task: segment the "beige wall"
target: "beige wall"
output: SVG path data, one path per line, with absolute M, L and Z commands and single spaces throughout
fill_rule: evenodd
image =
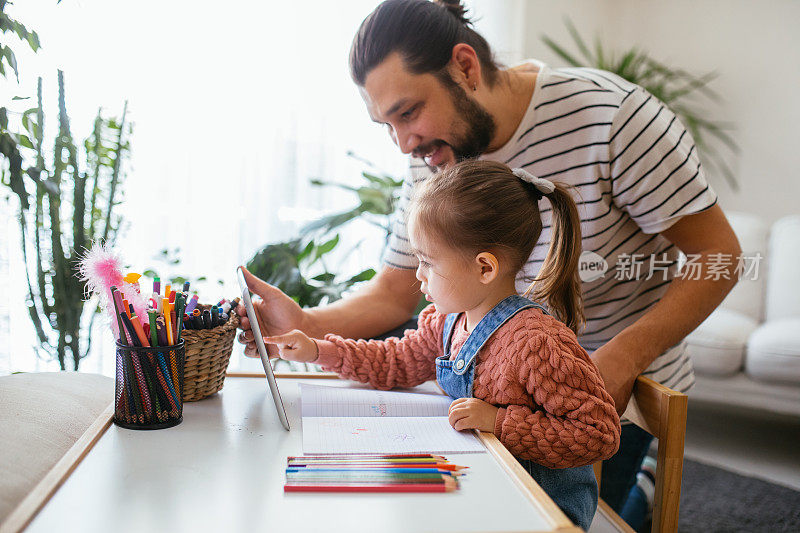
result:
M 649 51 L 653 57 L 675 67 L 679 66 L 697 74 L 715 70 L 721 75 L 711 86 L 725 98 L 721 105 L 709 107 L 713 118 L 733 122 L 736 127 L 734 135 L 742 150 L 733 166 L 741 187 L 738 193 L 733 192 L 721 176 L 709 176 L 719 195 L 723 208 L 756 213 L 770 221 L 791 213 L 800 213 L 800 1 L 694 0 L 649 1 L 635 0 L 583 0 L 577 1 L 531 0 L 523 3 L 524 18 L 528 29 L 520 45 L 526 57 L 537 57 L 553 65 L 563 64 L 541 42 L 540 35 L 545 32 L 561 44 L 572 44 L 562 21 L 564 15 L 569 16 L 584 37 L 591 40 L 598 33 L 608 48 L 626 50 L 635 45 Z

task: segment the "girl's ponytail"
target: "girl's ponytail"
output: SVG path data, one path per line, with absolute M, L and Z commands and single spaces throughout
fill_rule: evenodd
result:
M 542 233 L 543 227 L 538 205 L 540 198 L 547 197 L 552 205 L 551 244 L 539 274 L 524 295 L 532 293 L 535 300 L 546 304 L 554 315 L 577 334 L 584 321 L 581 297 L 581 283 L 578 272 L 579 259 L 582 249 L 580 221 L 577 207 L 565 185 L 539 179 L 522 169 L 511 169 L 503 163 L 480 160 L 466 160 L 431 176 L 416 187 L 408 212 L 415 224 L 441 239 L 452 248 L 472 256 L 483 251 L 490 251 L 503 258 L 511 274 L 515 275 L 523 270 Z
M 553 314 L 577 334 L 585 321 L 582 303 L 581 282 L 578 270 L 579 260 L 582 249 L 580 219 L 576 205 L 565 186 L 559 183 L 554 183 L 555 189 L 546 195 L 552 206 L 551 243 L 547 254 L 538 276 L 523 295 L 527 297 L 530 292 L 534 300 L 546 302 Z

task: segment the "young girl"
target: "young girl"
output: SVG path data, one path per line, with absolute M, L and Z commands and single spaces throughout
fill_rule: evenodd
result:
M 278 346 L 281 359 L 320 364 L 323 368 L 382 389 L 413 387 L 434 378 L 452 399 L 448 420 L 456 430 L 476 429 L 493 432 L 576 525 L 588 530 L 597 505 L 597 488 L 591 464 L 614 455 L 619 444 L 620 424 L 614 405 L 593 362 L 577 340 L 576 333 L 583 320 L 577 264 L 581 249 L 580 222 L 575 204 L 564 187 L 493 161 L 466 161 L 430 177 L 418 187 L 408 213 L 409 238 L 419 262 L 417 276 L 427 300 L 433 303 L 420 312 L 418 330 L 407 330 L 402 339 L 390 338 L 384 341 L 347 339 L 334 335 L 312 340 L 298 330 L 264 339 Z M 516 295 L 515 279 L 543 231 L 538 202 L 545 196 L 553 208 L 552 242 L 540 274 L 523 296 Z M 525 298 L 530 292 L 534 301 Z

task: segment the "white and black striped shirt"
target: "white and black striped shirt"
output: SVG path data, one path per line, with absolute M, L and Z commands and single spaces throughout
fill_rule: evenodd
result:
M 528 110 L 510 141 L 502 148 L 481 158 L 503 162 L 513 168 L 522 167 L 535 175 L 572 186 L 582 222 L 582 250 L 595 252 L 606 260 L 609 268 L 603 277 L 582 284 L 587 324 L 578 339 L 590 354 L 644 314 L 664 294 L 677 269 L 678 249 L 659 234 L 683 216 L 710 209 L 716 202 L 716 195 L 706 180 L 691 135 L 663 103 L 643 89 L 611 73 L 589 68 L 552 69 L 534 59 L 524 67 L 540 71 Z M 418 262 L 410 252 L 404 213 L 415 184 L 431 174 L 422 161 L 411 159 L 411 176 L 406 180 L 392 226 L 393 232 L 382 262 L 395 268 L 416 268 Z M 693 370 L 682 342 L 657 358 L 643 374 L 675 390 L 687 391 L 694 382 Z M 528 261 L 517 277 L 518 292 L 523 292 L 540 269 L 550 243 L 551 208 L 546 198 L 540 202 L 543 232 Z M 632 255 L 641 259 L 641 276 L 616 275 Z M 654 276 L 647 279 L 653 257 Z

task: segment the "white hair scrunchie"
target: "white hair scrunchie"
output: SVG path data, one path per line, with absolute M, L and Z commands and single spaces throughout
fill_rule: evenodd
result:
M 539 178 L 522 168 L 512 169 L 512 173 L 521 180 L 526 182 L 532 184 L 541 195 L 548 195 L 555 190 L 555 184 L 547 179 Z

